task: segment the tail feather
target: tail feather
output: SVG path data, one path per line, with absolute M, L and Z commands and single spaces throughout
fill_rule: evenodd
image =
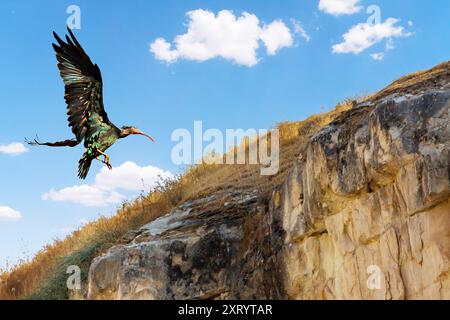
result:
M 32 141 L 27 140 L 29 139 L 25 139 L 26 143 L 32 146 L 40 146 L 59 147 L 74 147 L 80 144 L 80 141 L 79 141 L 75 139 L 70 139 L 62 141 L 54 142 L 46 142 L 44 143 L 40 142 L 39 138 L 36 135 L 36 138 Z
M 87 176 L 93 159 L 85 155 L 84 157 L 80 159 L 79 164 L 78 176 L 79 178 L 84 180 Z

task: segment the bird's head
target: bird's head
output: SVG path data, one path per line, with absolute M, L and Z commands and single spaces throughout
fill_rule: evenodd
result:
M 124 138 L 129 136 L 130 135 L 142 135 L 146 137 L 152 141 L 153 142 L 155 142 L 155 140 L 150 136 L 143 132 L 139 129 L 135 127 L 129 126 L 125 126 L 120 129 L 120 138 Z

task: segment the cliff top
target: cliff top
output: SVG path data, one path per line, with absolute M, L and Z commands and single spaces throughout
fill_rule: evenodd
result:
M 414 72 L 395 81 L 387 87 L 368 97 L 368 100 L 375 101 L 385 98 L 394 94 L 397 95 L 414 95 L 420 93 L 425 90 L 449 88 L 450 74 L 450 61 L 447 61 L 436 66 L 428 70 Z

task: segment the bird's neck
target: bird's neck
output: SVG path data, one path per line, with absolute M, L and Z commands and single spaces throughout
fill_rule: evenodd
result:
M 128 129 L 123 129 L 117 128 L 118 134 L 119 139 L 127 137 L 131 134 Z
M 121 139 L 129 136 L 131 134 L 125 130 L 120 130 L 119 133 L 119 138 Z

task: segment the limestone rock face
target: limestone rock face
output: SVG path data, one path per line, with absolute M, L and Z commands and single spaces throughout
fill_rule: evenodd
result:
M 286 271 L 284 279 L 284 290 L 291 299 L 450 299 L 450 100 L 450 91 L 432 91 L 399 100 L 387 99 L 368 106 L 360 106 L 323 130 L 312 139 L 307 152 L 306 159 L 280 190 L 283 197 L 278 213 L 282 216 L 283 228 L 286 232 L 281 260 Z
M 176 210 L 136 231 L 131 242 L 118 245 L 92 262 L 89 277 L 89 299 L 379 299 L 450 299 L 450 89 L 443 87 L 426 88 L 420 92 L 387 95 L 355 106 L 319 132 L 310 140 L 306 152 L 301 155 L 288 179 L 267 198 L 257 193 L 217 195 L 184 204 Z M 228 199 L 221 209 L 208 209 L 208 203 L 218 196 Z

